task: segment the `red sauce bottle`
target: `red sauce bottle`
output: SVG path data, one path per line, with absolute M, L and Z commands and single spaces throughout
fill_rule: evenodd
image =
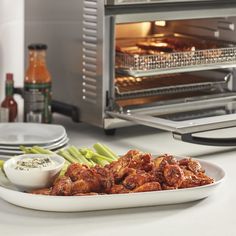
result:
M 28 46 L 29 52 L 29 64 L 26 73 L 24 84 L 24 122 L 45 123 L 51 123 L 52 116 L 51 111 L 51 76 L 47 68 L 46 61 L 46 55 L 47 45 L 43 44 L 32 44 Z
M 16 101 L 15 101 L 13 96 L 14 92 L 14 85 L 13 74 L 9 73 L 7 75 L 6 73 L 5 91 L 5 98 L 1 104 L 1 107 L 6 108 L 8 109 L 9 113 L 9 122 L 16 122 L 17 120 L 17 116 L 18 110 Z

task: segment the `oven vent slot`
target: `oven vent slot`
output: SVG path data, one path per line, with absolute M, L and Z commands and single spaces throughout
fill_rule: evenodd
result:
M 83 17 L 83 28 L 82 43 L 83 47 L 82 54 L 82 97 L 84 101 L 91 103 L 96 104 L 97 98 L 97 44 L 98 40 L 97 35 L 97 22 L 98 0 L 84 0 Z

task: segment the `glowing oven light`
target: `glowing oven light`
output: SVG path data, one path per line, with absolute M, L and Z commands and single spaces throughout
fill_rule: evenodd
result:
M 165 27 L 166 25 L 166 21 L 155 21 L 155 25 L 158 26 Z

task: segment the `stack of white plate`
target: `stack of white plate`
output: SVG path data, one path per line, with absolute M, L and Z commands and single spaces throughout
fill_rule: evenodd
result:
M 51 150 L 56 150 L 63 147 L 67 144 L 69 140 L 67 136 L 65 128 L 63 126 L 59 125 L 28 123 L 0 123 L 0 157 L 10 157 L 16 155 L 23 154 L 19 147 L 22 145 L 26 147 L 31 147 L 35 145 Z

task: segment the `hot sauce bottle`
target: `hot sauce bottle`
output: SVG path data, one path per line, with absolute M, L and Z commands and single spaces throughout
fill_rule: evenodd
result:
M 45 123 L 51 123 L 52 116 L 51 111 L 51 77 L 46 65 L 46 55 L 47 45 L 43 44 L 32 44 L 28 46 L 29 52 L 29 63 L 25 78 L 24 85 L 24 122 Z
M 13 96 L 14 92 L 14 85 L 13 74 L 8 73 L 7 75 L 6 73 L 5 91 L 5 98 L 1 104 L 1 107 L 8 109 L 8 120 L 9 122 L 13 122 L 17 121 L 17 114 L 18 110 L 16 101 L 15 101 Z

